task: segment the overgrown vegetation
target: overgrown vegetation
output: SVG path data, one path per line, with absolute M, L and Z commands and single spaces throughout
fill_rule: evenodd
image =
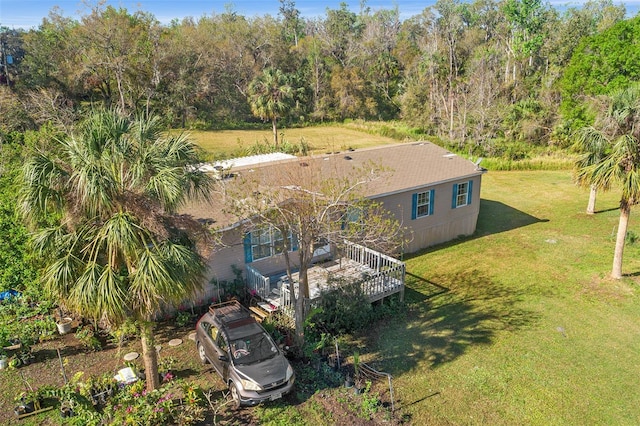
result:
M 373 323 L 388 318 L 402 316 L 406 307 L 395 295 L 374 305 L 368 299 L 364 293 L 360 282 L 343 282 L 343 280 L 329 279 L 328 290 L 324 290 L 317 306 L 310 313 L 306 321 L 305 327 L 309 335 L 317 341 L 322 342 L 324 336 L 328 335 L 337 336 L 348 334 L 364 330 Z

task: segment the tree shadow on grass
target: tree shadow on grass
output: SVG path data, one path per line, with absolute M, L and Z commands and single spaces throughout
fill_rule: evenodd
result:
M 473 270 L 452 275 L 435 276 L 431 281 L 409 274 L 409 289 L 405 293 L 408 310 L 406 316 L 392 319 L 380 325 L 365 337 L 368 341 L 366 346 L 372 348 L 381 348 L 374 354 L 374 361 L 381 369 L 394 375 L 401 375 L 419 366 L 435 368 L 443 364 L 454 361 L 474 346 L 490 345 L 494 340 L 498 332 L 512 332 L 529 326 L 539 318 L 538 314 L 520 307 L 521 295 L 518 291 L 501 285 L 477 270 Z M 445 283 L 455 282 L 455 290 L 448 289 Z

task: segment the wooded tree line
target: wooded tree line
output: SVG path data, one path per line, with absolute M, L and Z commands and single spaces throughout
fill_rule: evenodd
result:
M 293 0 L 282 0 L 278 16 L 242 16 L 228 8 L 225 12 L 161 25 L 152 14 L 99 5 L 76 21 L 53 10 L 37 29 L 26 31 L 2 30 L 3 47 L 14 61 L 2 75 L 0 126 L 6 131 L 36 127 L 48 121 L 64 126 L 74 121 L 82 106 L 99 103 L 131 113 L 154 113 L 166 118 L 172 127 L 221 128 L 272 117 L 250 100 L 252 83 L 275 70 L 286 95 L 277 118 L 290 125 L 349 119 L 401 120 L 431 135 L 469 145 L 480 155 L 495 155 L 496 141 L 568 144 L 571 131 L 591 120 L 583 96 L 599 94 L 615 86 L 622 86 L 639 74 L 640 61 L 629 61 L 638 56 L 638 18 L 625 20 L 625 8 L 606 0 L 595 0 L 561 12 L 538 0 L 476 0 L 470 4 L 455 0 L 439 0 L 420 14 L 401 20 L 399 9 L 371 9 L 363 2 L 357 14 L 344 3 L 319 18 L 302 18 Z M 617 55 L 613 63 L 607 55 Z

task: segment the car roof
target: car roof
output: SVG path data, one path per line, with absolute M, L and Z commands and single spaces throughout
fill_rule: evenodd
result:
M 214 305 L 209 306 L 209 314 L 225 331 L 229 339 L 233 340 L 260 333 L 265 331 L 251 315 L 249 311 L 236 301 L 233 301 L 222 304 Z
M 226 331 L 229 339 L 232 340 L 240 339 L 249 336 L 254 335 L 265 332 L 265 331 L 254 319 L 253 323 L 246 324 L 242 326 L 231 328 L 227 328 Z

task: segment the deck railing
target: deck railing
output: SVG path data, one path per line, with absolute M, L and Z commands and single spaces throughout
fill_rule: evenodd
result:
M 360 275 L 351 277 L 361 284 L 364 293 L 371 302 L 379 300 L 396 293 L 400 293 L 400 299 L 403 300 L 405 275 L 405 265 L 402 261 L 355 243 L 345 241 L 342 250 L 342 257 L 363 266 L 358 268 Z M 267 298 L 271 291 L 269 277 L 264 276 L 256 269 L 247 264 L 247 288 L 262 298 Z M 286 276 L 278 285 L 280 290 L 279 307 L 292 317 L 294 309 L 291 293 L 291 287 Z M 319 298 L 304 301 L 311 305 L 318 302 Z
M 262 298 L 266 298 L 271 290 L 270 285 L 270 278 L 262 275 L 258 270 L 249 265 L 246 265 L 247 277 L 247 287 L 250 292 L 256 292 L 254 293 Z
M 345 240 L 342 248 L 343 256 L 363 265 L 365 265 L 377 272 L 396 269 L 404 269 L 404 263 L 390 256 L 385 255 L 377 251 L 349 241 Z

